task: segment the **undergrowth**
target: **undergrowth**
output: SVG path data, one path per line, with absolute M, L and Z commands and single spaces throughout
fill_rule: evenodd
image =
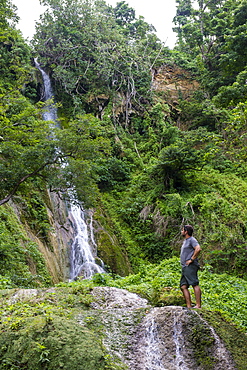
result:
M 97 274 L 89 281 L 85 280 L 68 283 L 59 283 L 60 287 L 68 284 L 72 286 L 88 286 L 92 287 L 96 285 L 109 286 L 125 289 L 138 294 L 144 298 L 148 299 L 150 303 L 156 306 L 177 305 L 184 305 L 184 301 L 179 288 L 180 274 L 180 264 L 178 258 L 174 257 L 163 261 L 157 265 L 148 264 L 141 267 L 139 273 L 134 275 L 130 275 L 126 277 L 114 276 L 106 274 Z M 243 279 L 225 274 L 213 274 L 210 265 L 205 265 L 199 272 L 199 276 L 202 293 L 202 307 L 207 310 L 220 312 L 226 319 L 232 322 L 244 331 L 247 331 L 247 309 L 246 305 L 247 287 L 247 281 Z M 192 287 L 190 288 L 192 299 L 194 299 Z
M 115 362 L 104 346 L 102 341 L 104 336 L 102 325 L 92 320 L 91 305 L 93 298 L 90 291 L 96 286 L 107 286 L 125 289 L 138 294 L 148 300 L 154 306 L 179 305 L 184 306 L 184 301 L 178 286 L 180 275 L 179 261 L 176 257 L 163 261 L 158 265 L 143 265 L 138 274 L 123 277 L 107 274 L 96 274 L 92 279 L 61 283 L 52 288 L 22 291 L 10 289 L 0 291 L 0 311 L 1 315 L 0 332 L 0 355 L 1 361 L 0 370 L 25 369 L 55 369 L 59 368 L 76 370 L 85 369 L 110 370 L 125 369 L 124 365 Z M 247 353 L 244 342 L 246 337 L 247 321 L 246 295 L 247 291 L 247 282 L 243 279 L 231 277 L 226 274 L 218 275 L 212 273 L 208 265 L 200 271 L 200 283 L 203 295 L 203 306 L 199 313 L 213 326 L 228 348 L 233 355 L 238 369 L 245 370 L 239 347 L 240 345 L 243 353 Z M 77 319 L 85 316 L 84 324 L 78 325 Z M 18 293 L 24 294 L 24 298 L 18 299 Z M 233 339 L 237 337 L 237 342 Z

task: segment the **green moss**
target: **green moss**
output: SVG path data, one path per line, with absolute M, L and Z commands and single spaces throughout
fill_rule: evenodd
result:
M 96 234 L 98 252 L 98 256 L 104 261 L 105 265 L 109 267 L 110 271 L 121 276 L 128 275 L 131 271 L 130 263 L 129 262 L 126 251 L 119 241 L 119 235 L 117 234 L 115 224 L 114 226 L 113 221 L 102 207 L 98 207 L 94 215 L 95 221 L 100 225 L 99 230 Z
M 157 306 L 183 306 L 184 304 L 184 299 L 181 293 L 180 289 L 173 288 L 169 287 L 164 287 L 154 298 L 154 299 L 153 303 Z
M 1 362 L 0 369 L 7 369 L 11 370 L 16 368 L 41 370 L 56 370 L 60 368 L 70 370 L 94 370 L 113 369 L 109 364 L 106 356 L 107 354 L 102 345 L 100 338 L 88 329 L 68 319 L 67 320 L 57 317 L 50 319 L 41 316 L 33 318 L 24 321 L 18 330 L 8 330 L 1 334 L 0 339 L 0 354 Z
M 221 313 L 217 312 L 211 312 L 202 310 L 200 313 L 203 318 L 211 325 L 213 326 L 217 334 L 223 341 L 226 347 L 231 354 L 236 364 L 238 370 L 246 370 L 247 348 L 246 333 L 238 329 L 232 322 L 228 321 L 222 317 Z
M 213 370 L 216 360 L 213 353 L 213 347 L 215 343 L 215 340 L 210 329 L 207 325 L 197 319 L 199 318 L 195 316 L 191 316 L 190 323 L 190 328 L 188 336 L 188 339 L 191 344 L 194 354 L 194 356 L 198 366 L 202 366 L 203 370 Z
M 66 284 L 62 287 L 52 288 L 48 290 L 22 291 L 8 290 L 0 291 L 0 311 L 1 315 L 0 332 L 0 370 L 24 369 L 29 370 L 56 370 L 60 368 L 72 370 L 101 370 L 105 369 L 112 370 L 122 370 L 126 368 L 119 360 L 115 360 L 104 347 L 102 343 L 104 332 L 101 319 L 96 311 L 92 312 L 88 310 L 93 298 L 90 292 L 92 283 L 88 282 L 88 286 L 76 283 Z M 20 296 L 16 295 L 19 291 Z
M 21 198 L 17 198 L 19 209 L 20 209 L 21 219 L 23 223 L 27 222 L 32 231 L 52 250 L 52 246 L 49 237 L 49 233 L 51 230 L 51 226 L 48 215 L 45 200 L 50 204 L 50 202 L 47 198 L 47 190 L 43 189 L 39 191 L 33 189 L 26 186 L 29 190 L 27 194 L 26 193 L 22 194 Z M 32 185 L 35 186 L 35 184 Z
M 0 287 L 4 288 L 7 287 L 30 287 L 45 286 L 51 283 L 50 276 L 46 268 L 44 258 L 40 252 L 37 245 L 30 240 L 15 213 L 13 209 L 10 205 L 5 205 L 0 208 L 0 256 L 2 263 L 0 267 Z

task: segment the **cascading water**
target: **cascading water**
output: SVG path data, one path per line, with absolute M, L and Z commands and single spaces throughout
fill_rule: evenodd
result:
M 198 313 L 183 307 L 172 306 L 151 308 L 146 305 L 145 310 L 145 299 L 136 299 L 132 293 L 111 288 L 98 287 L 99 291 L 95 292 L 94 296 L 98 297 L 98 302 L 94 303 L 94 307 L 99 310 L 95 313 L 106 329 L 106 338 L 104 343 L 112 355 L 117 357 L 126 365 L 128 370 L 205 370 L 210 368 L 212 370 L 236 370 L 235 364 L 226 348 L 213 329 Z M 205 364 L 197 358 L 200 353 L 206 359 Z M 91 311 L 90 316 L 95 315 Z M 102 318 L 100 311 L 103 311 Z M 131 307 L 130 302 L 134 305 Z M 140 315 L 138 320 L 135 319 Z
M 85 221 L 85 213 L 80 205 L 74 203 L 69 205 L 69 217 L 72 223 L 75 233 L 73 242 L 71 246 L 70 271 L 70 279 L 75 280 L 80 274 L 85 278 L 90 278 L 96 273 L 101 273 L 105 272 L 102 267 L 95 263 L 95 259 L 93 255 L 93 248 L 96 252 L 96 245 L 93 237 L 92 216 L 90 220 L 90 236 L 92 247 L 89 242 L 88 227 Z M 45 109 L 43 115 L 43 119 L 46 121 L 53 121 L 57 126 L 57 111 L 56 106 L 52 103 L 54 97 L 49 76 L 47 74 L 41 67 L 35 58 L 35 67 L 41 72 L 44 86 L 44 101 L 52 101 Z
M 149 314 L 149 316 L 147 316 L 147 320 L 144 320 L 144 325 L 145 329 L 143 339 L 144 339 L 143 348 L 145 349 L 143 354 L 143 358 L 145 362 L 141 365 L 145 370 L 161 370 L 162 368 L 162 356 L 159 348 L 160 344 L 160 341 L 158 333 L 157 325 L 153 316 Z
M 36 68 L 41 72 L 44 86 L 43 97 L 44 101 L 52 101 L 53 99 L 54 98 L 50 79 L 46 72 L 42 69 L 37 61 L 36 57 L 34 60 Z M 48 107 L 44 110 L 43 114 L 43 118 L 46 122 L 47 121 L 57 122 L 57 110 L 55 105 L 51 103 L 50 103 Z
M 84 219 L 84 213 L 81 208 L 77 205 L 72 205 L 70 208 L 71 217 L 74 221 L 74 226 L 76 230 L 76 234 L 71 248 L 71 266 L 70 279 L 73 280 L 77 278 L 77 276 L 82 275 L 86 278 L 90 278 L 96 273 L 100 273 L 105 272 L 100 266 L 96 264 L 92 252 L 92 248 L 89 243 L 88 227 Z M 90 230 L 92 230 L 92 225 L 90 222 Z
M 180 319 L 181 312 L 178 313 L 177 310 L 174 310 L 174 315 L 173 334 L 173 338 L 175 345 L 175 365 L 176 369 L 183 370 L 191 370 L 186 365 L 183 352 L 184 352 L 185 345 L 184 340 L 182 323 Z

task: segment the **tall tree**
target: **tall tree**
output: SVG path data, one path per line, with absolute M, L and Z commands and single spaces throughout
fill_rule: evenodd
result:
M 70 96 L 74 105 L 83 104 L 84 109 L 89 109 L 89 101 L 92 108 L 94 102 L 101 96 L 103 103 L 112 100 L 114 105 L 124 105 L 123 119 L 127 124 L 129 113 L 134 105 L 136 109 L 143 110 L 142 102 L 150 100 L 151 82 L 150 68 L 157 57 L 162 46 L 153 32 L 153 28 L 142 19 L 136 20 L 134 11 L 123 2 L 118 3 L 115 9 L 106 5 L 105 1 L 61 0 L 43 0 L 44 4 L 49 5 L 48 9 L 42 17 L 37 27 L 37 31 L 33 41 L 34 48 L 39 55 L 42 63 L 51 70 L 52 78 L 56 85 L 56 90 L 62 99 L 63 92 Z
M 19 30 L 18 32 L 15 27 L 18 18 L 16 14 L 16 8 L 9 0 L 3 0 L 0 4 L 0 46 L 1 50 L 0 57 L 0 84 L 3 89 L 8 88 L 10 89 L 15 87 L 19 89 L 23 87 L 23 83 L 28 77 L 30 70 L 30 63 L 31 51 L 27 44 L 24 41 Z
M 1 30 L 3 30 L 9 27 L 14 25 L 18 21 L 18 17 L 16 13 L 17 9 L 15 5 L 9 0 L 1 0 L 0 5 L 0 26 Z
M 241 0 L 234 1 L 232 0 L 198 0 L 192 3 L 190 0 L 177 0 L 177 13 L 174 19 L 176 26 L 174 29 L 179 35 L 179 49 L 191 55 L 191 58 L 200 58 L 202 65 L 198 64 L 198 70 L 202 71 L 203 66 L 202 82 L 213 92 L 217 91 L 218 87 L 224 84 L 228 84 L 233 82 L 236 75 L 236 71 L 233 72 L 234 68 L 232 47 L 234 49 L 232 41 L 233 34 L 237 40 L 236 30 L 238 35 L 240 33 L 236 29 L 236 16 L 242 12 L 244 12 Z M 231 66 L 232 74 L 226 72 L 226 65 L 229 69 L 229 59 Z M 241 35 L 238 40 L 240 41 Z

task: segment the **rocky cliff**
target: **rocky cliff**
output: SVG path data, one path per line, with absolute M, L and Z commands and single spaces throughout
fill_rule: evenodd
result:
M 161 94 L 164 101 L 171 105 L 174 109 L 177 106 L 179 98 L 187 99 L 191 98 L 193 94 L 199 87 L 199 83 L 193 78 L 189 72 L 177 66 L 173 65 L 164 65 L 160 67 L 152 70 L 152 89 Z
M 74 221 L 69 210 L 69 206 L 58 194 L 47 191 L 42 196 L 40 193 L 39 205 L 33 204 L 27 205 L 24 199 L 18 198 L 15 202 L 11 202 L 6 208 L 11 210 L 15 215 L 15 225 L 13 221 L 13 228 L 22 228 L 22 233 L 19 242 L 23 249 L 27 243 L 33 243 L 42 255 L 47 271 L 51 278 L 52 285 L 62 281 L 68 281 L 70 277 L 70 270 L 71 247 L 77 232 Z M 100 205 L 97 209 L 89 211 L 94 214 L 93 219 L 93 227 L 100 257 L 104 262 L 106 268 L 119 275 L 125 276 L 131 272 L 130 264 L 125 249 L 121 246 L 117 237 L 114 231 L 114 227 L 109 216 Z M 37 276 L 37 262 L 30 255 L 26 261 L 29 271 L 33 276 Z M 97 256 L 96 246 L 90 238 L 89 226 L 91 218 L 85 215 L 88 226 L 89 238 L 89 242 L 92 246 L 94 257 Z M 40 225 L 45 222 L 45 231 L 41 232 Z M 36 208 L 42 209 L 42 219 Z M 32 209 L 32 213 L 26 212 L 29 205 Z M 37 217 L 36 221 L 33 217 Z
M 69 278 L 69 248 L 73 239 L 75 231 L 73 229 L 72 224 L 68 216 L 68 211 L 65 203 L 56 194 L 47 192 L 45 196 L 46 200 L 42 205 L 46 218 L 47 226 L 45 234 L 36 229 L 33 225 L 36 221 L 41 223 L 41 220 L 34 221 L 26 211 L 26 205 L 23 200 L 19 201 L 11 202 L 10 205 L 16 216 L 17 227 L 19 227 L 23 230 L 21 244 L 26 245 L 25 239 L 28 243 L 32 242 L 41 253 L 43 257 L 48 272 L 51 277 L 53 284 L 70 279 Z M 35 261 L 30 259 L 27 262 L 31 273 L 35 275 L 37 268 Z

